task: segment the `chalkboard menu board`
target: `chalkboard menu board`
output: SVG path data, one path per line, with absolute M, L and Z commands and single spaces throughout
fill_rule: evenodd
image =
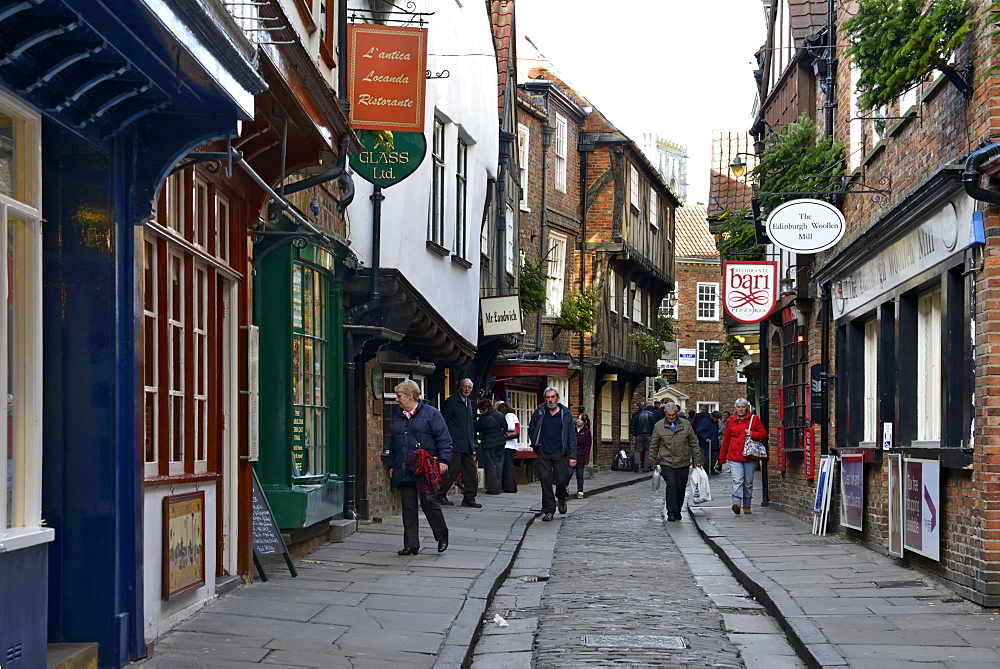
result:
M 261 487 L 255 470 L 253 474 L 252 507 L 252 528 L 254 552 L 254 561 L 262 580 L 267 581 L 267 576 L 259 559 L 263 555 L 281 554 L 292 576 L 297 576 L 296 570 L 291 560 L 286 546 L 282 538 Z

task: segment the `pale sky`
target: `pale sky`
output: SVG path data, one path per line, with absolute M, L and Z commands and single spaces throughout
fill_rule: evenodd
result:
M 688 202 L 707 202 L 712 129 L 747 131 L 751 124 L 756 90 L 753 75 L 755 54 L 766 38 L 762 0 L 554 0 L 516 0 L 516 30 L 530 39 L 568 83 L 605 114 L 610 121 L 640 145 L 643 133 L 653 133 L 688 147 Z

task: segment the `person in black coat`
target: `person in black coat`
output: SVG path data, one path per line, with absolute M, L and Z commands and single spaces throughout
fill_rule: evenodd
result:
M 479 415 L 476 425 L 476 430 L 479 437 L 479 454 L 484 470 L 486 494 L 493 495 L 502 494 L 501 485 L 504 462 L 505 436 L 507 424 L 504 415 L 494 408 L 491 400 L 487 398 L 481 398 L 478 403 Z
M 404 530 L 404 547 L 398 555 L 416 555 L 420 549 L 417 510 L 418 502 L 438 543 L 438 553 L 448 548 L 448 529 L 442 510 L 435 500 L 435 486 L 443 475 L 447 473 L 452 455 L 451 437 L 442 414 L 434 407 L 421 401 L 419 387 L 413 380 L 405 380 L 395 387 L 399 411 L 392 419 L 388 455 L 390 481 L 400 492 Z M 419 465 L 438 466 L 439 475 L 434 471 L 422 472 Z
M 449 473 L 443 480 L 438 502 L 444 505 L 454 505 L 447 498 L 447 494 L 460 472 L 462 476 L 463 497 L 462 506 L 479 508 L 483 505 L 476 502 L 478 487 L 478 470 L 475 458 L 476 450 L 475 421 L 475 402 L 471 397 L 474 386 L 471 379 L 466 378 L 461 380 L 457 391 L 445 400 L 442 410 L 453 443 L 453 457 Z

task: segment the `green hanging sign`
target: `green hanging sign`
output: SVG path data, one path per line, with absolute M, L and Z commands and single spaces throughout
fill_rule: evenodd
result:
M 358 131 L 364 148 L 350 157 L 351 166 L 359 176 L 374 185 L 385 187 L 393 185 L 411 175 L 421 163 L 426 154 L 426 139 L 423 133 L 392 131 Z

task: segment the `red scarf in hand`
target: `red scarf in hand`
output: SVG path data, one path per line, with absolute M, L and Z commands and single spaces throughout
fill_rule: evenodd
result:
M 440 470 L 436 459 L 427 450 L 418 448 L 405 463 L 405 467 L 415 476 L 417 492 L 428 496 L 432 505 L 437 506 L 436 498 L 441 484 Z

